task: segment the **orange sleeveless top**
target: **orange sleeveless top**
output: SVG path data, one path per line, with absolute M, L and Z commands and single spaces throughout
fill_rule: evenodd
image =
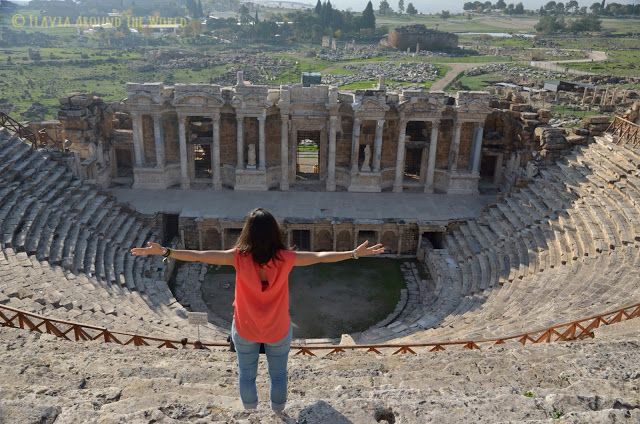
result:
M 253 259 L 251 254 L 241 254 L 237 248 L 234 252 L 234 265 L 236 272 L 235 297 L 233 304 L 234 308 L 234 319 L 237 332 L 241 337 L 255 342 L 272 343 L 281 339 L 288 334 L 290 324 L 288 278 L 289 274 L 295 263 L 296 253 L 290 250 L 279 250 L 278 259 L 272 258 L 263 268 L 267 277 L 268 284 L 264 290 L 258 271 L 260 267 Z

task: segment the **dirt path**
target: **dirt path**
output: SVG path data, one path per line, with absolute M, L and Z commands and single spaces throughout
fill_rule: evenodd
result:
M 595 75 L 594 73 L 572 69 L 564 65 L 572 63 L 583 63 L 603 61 L 608 59 L 606 52 L 602 51 L 592 51 L 588 53 L 588 58 L 584 59 L 563 60 L 555 61 L 531 61 L 529 65 L 542 69 L 557 72 L 563 72 L 575 75 Z
M 447 65 L 452 68 L 446 73 L 444 77 L 437 81 L 431 86 L 430 91 L 442 91 L 462 72 L 477 66 L 481 66 L 483 64 L 473 63 L 448 63 Z

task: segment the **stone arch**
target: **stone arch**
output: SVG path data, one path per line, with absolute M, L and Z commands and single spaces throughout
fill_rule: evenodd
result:
M 316 251 L 329 251 L 333 250 L 333 242 L 331 234 L 328 230 L 321 230 L 316 233 L 314 242 L 315 246 L 314 247 Z
M 397 253 L 397 245 L 398 239 L 396 233 L 392 231 L 388 230 L 383 233 L 381 241 L 384 247 L 386 253 Z
M 353 249 L 351 232 L 346 230 L 342 230 L 344 231 L 339 232 L 337 238 L 337 242 L 336 247 L 338 251 L 344 251 L 351 250 Z
M 221 249 L 221 238 L 220 234 L 218 230 L 214 228 L 210 228 L 203 231 L 202 238 L 203 250 Z

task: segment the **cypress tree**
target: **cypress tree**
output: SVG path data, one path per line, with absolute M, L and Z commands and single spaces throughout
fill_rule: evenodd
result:
M 375 29 L 375 19 L 374 10 L 371 1 L 369 1 L 366 7 L 363 12 L 362 17 L 362 24 L 363 28 L 368 28 Z

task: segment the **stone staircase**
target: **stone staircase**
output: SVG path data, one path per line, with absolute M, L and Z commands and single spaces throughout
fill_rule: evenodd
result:
M 289 398 L 285 416 L 277 418 L 268 407 L 268 379 L 264 356 L 259 361 L 258 388 L 260 403 L 256 411 L 242 411 L 238 393 L 235 354 L 227 351 L 183 350 L 126 347 L 93 342 L 79 343 L 62 341 L 52 336 L 8 328 L 0 330 L 0 394 L 0 423 L 175 423 L 355 423 L 548 423 L 636 423 L 640 421 L 640 398 L 637 387 L 640 346 L 639 335 L 610 338 L 597 336 L 595 340 L 516 347 L 501 347 L 480 351 L 453 349 L 442 352 L 413 355 L 380 356 L 370 353 L 348 353 L 319 358 L 291 356 L 289 360 Z
M 67 166 L 45 151 L 34 151 L 18 137 L 0 129 L 0 267 L 3 277 L 0 287 L 0 304 L 66 320 L 106 326 L 112 330 L 135 331 L 182 338 L 193 333 L 187 325 L 184 311 L 172 295 L 165 281 L 165 269 L 159 257 L 133 257 L 129 252 L 130 248 L 159 238 L 134 213 L 116 202 L 113 197 L 75 178 Z M 223 337 L 224 333 L 211 328 L 208 337 Z
M 539 176 L 527 187 L 509 194 L 501 201 L 487 208 L 478 219 L 466 222 L 447 232 L 444 249 L 434 249 L 426 240 L 424 261 L 433 279 L 433 286 L 420 306 L 421 313 L 408 320 L 395 322 L 393 326 L 363 332 L 357 340 L 362 343 L 384 342 L 390 340 L 408 342 L 501 337 L 586 317 L 640 300 L 640 151 L 621 145 L 609 144 L 605 138 L 597 138 L 595 143 L 580 147 L 554 165 L 541 170 Z

